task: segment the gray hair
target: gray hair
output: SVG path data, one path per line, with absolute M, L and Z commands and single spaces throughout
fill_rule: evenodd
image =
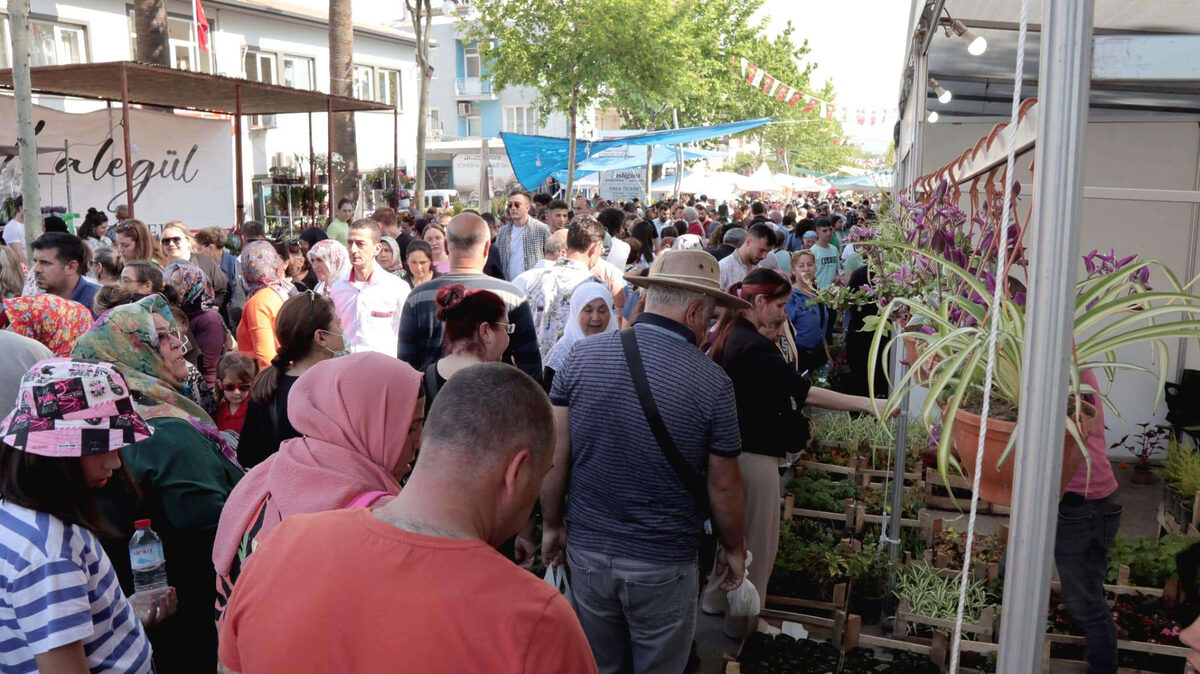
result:
M 547 237 L 544 247 L 544 254 L 547 259 L 555 258 L 563 253 L 567 248 L 567 238 L 564 236 L 553 236 Z
M 672 286 L 660 285 L 651 285 L 647 288 L 645 310 L 649 312 L 663 310 L 673 313 L 684 312 L 695 300 L 703 300 L 705 304 L 705 309 L 710 315 L 715 309 L 715 298 L 702 293 Z
M 683 211 L 683 219 L 689 223 L 693 222 L 697 220 L 699 216 L 698 212 L 695 208 L 688 206 Z
M 728 230 L 723 236 L 722 243 L 730 245 L 736 248 L 741 246 L 747 238 L 748 234 L 747 230 L 741 227 L 735 227 Z

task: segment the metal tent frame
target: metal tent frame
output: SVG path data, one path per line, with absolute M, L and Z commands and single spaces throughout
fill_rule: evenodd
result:
M 1014 79 L 1018 0 L 913 0 L 900 97 L 894 194 L 919 191 L 943 178 L 963 183 L 1003 162 L 1009 134 L 1016 133 L 1018 150 L 1035 152 L 1033 223 L 1054 223 L 1054 227 L 1034 226 L 1027 319 L 1024 372 L 1039 372 L 1038 378 L 1024 378 L 1020 393 L 1023 404 L 1017 428 L 1024 450 L 1016 457 L 1012 515 L 1005 587 L 998 672 L 1033 672 L 1041 670 L 1051 560 L 1053 556 L 1061 460 L 1057 452 L 1030 450 L 1061 445 L 1067 399 L 1045 382 L 1064 381 L 1071 347 L 1071 290 L 1076 280 L 1083 197 L 1200 204 L 1200 190 L 1157 190 L 1083 186 L 1083 156 L 1089 113 L 1099 118 L 1119 110 L 1169 118 L 1200 111 L 1200 78 L 1195 64 L 1170 63 L 1183 77 L 1152 75 L 1169 71 L 1161 36 L 1169 33 L 1186 44 L 1200 32 L 1200 6 L 1168 0 L 1134 3 L 1111 0 L 1033 0 L 1030 17 L 1041 15 L 1041 23 L 1029 27 L 1041 37 L 1027 43 L 1023 79 L 1038 102 L 1027 102 L 1017 129 L 998 128 L 945 167 L 922 175 L 928 103 L 938 95 L 927 84 L 931 75 L 942 83 L 954 82 L 954 101 L 936 108 L 942 117 L 1006 116 Z M 942 37 L 951 17 L 986 36 L 992 48 L 984 58 L 964 56 L 964 44 L 953 36 Z M 1135 49 L 1112 59 L 1111 40 L 1124 40 Z M 1200 208 L 1194 208 L 1189 251 L 1196 247 Z M 903 414 L 897 438 L 902 444 L 906 429 Z M 893 498 L 899 499 L 902 481 L 897 479 Z M 901 369 L 894 349 L 893 369 Z M 1093 70 L 1093 45 L 1099 67 Z M 1197 261 L 1189 259 L 1192 275 Z
M 327 112 L 329 139 L 332 144 L 334 112 L 389 111 L 393 113 L 393 169 L 398 173 L 398 109 L 385 104 L 230 77 L 179 70 L 135 62 L 106 62 L 100 63 L 31 67 L 32 93 L 57 95 L 121 103 L 124 165 L 132 165 L 132 142 L 128 110 L 130 105 L 199 111 L 233 116 L 234 121 L 236 198 L 237 220 L 233 227 L 239 230 L 245 218 L 242 154 L 242 116 L 249 115 L 308 113 L 310 183 L 315 183 L 315 157 L 312 140 L 312 112 Z M 328 196 L 330 215 L 334 212 L 335 196 L 333 188 L 332 151 L 327 153 Z M 126 170 L 126 204 L 130 218 L 134 217 L 132 174 Z M 0 89 L 13 89 L 12 69 L 0 70 Z M 315 212 L 315 197 L 310 204 Z

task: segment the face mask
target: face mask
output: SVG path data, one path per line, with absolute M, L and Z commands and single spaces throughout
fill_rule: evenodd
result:
M 336 351 L 324 346 L 321 347 L 331 353 L 333 358 L 341 357 L 350 354 L 350 349 L 346 346 L 344 334 L 340 335 L 337 335 L 341 340 L 343 344 L 343 348 Z M 324 333 L 327 335 L 334 336 L 334 333 L 324 330 L 318 330 L 318 332 Z

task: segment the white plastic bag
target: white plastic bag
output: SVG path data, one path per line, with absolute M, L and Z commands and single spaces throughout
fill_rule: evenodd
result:
M 747 574 L 742 583 L 737 588 L 727 593 L 728 615 L 733 616 L 757 616 L 761 610 L 761 604 L 757 590 L 750 581 Z M 752 554 L 747 552 L 745 565 L 747 572 L 752 562 Z
M 565 566 L 556 564 L 547 567 L 543 580 L 549 585 L 560 591 L 566 600 L 568 604 L 574 607 L 572 594 Z

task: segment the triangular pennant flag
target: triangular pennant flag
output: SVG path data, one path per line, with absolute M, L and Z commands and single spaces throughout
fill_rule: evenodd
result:
M 745 75 L 749 84 L 754 85 L 758 72 L 758 68 L 754 63 L 747 62 L 746 67 L 743 71 L 743 75 Z
M 777 102 L 782 102 L 792 94 L 793 90 L 787 85 L 783 85 L 778 88 L 776 96 Z
M 812 98 L 808 98 L 805 106 L 802 111 L 807 114 L 812 112 L 815 108 L 818 102 L 817 99 Z
M 766 93 L 770 96 L 774 96 L 778 90 L 787 88 L 781 83 L 776 79 L 771 86 L 770 91 Z
M 764 94 L 771 94 L 772 88 L 776 81 L 774 77 L 773 77 L 765 73 L 762 82 L 762 90 Z
M 759 88 L 764 79 L 769 76 L 765 72 L 761 70 L 757 70 L 757 66 L 753 78 L 750 83 L 752 87 Z
M 795 106 L 803 98 L 803 94 L 799 92 L 794 92 L 791 97 L 788 101 L 788 106 Z

